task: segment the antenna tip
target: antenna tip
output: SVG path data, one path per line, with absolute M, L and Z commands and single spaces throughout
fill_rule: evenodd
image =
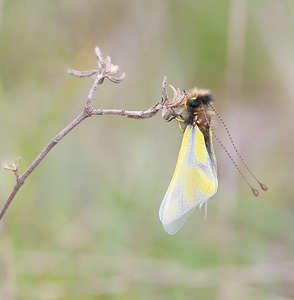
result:
M 258 190 L 252 187 L 251 188 L 251 189 L 255 197 L 258 197 L 259 193 Z
M 267 191 L 268 189 L 267 185 L 263 184 L 264 183 L 259 182 L 259 184 L 261 188 L 263 191 Z

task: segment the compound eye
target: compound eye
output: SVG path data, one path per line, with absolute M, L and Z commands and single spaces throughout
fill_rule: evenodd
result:
M 188 106 L 192 108 L 196 108 L 202 104 L 201 98 L 200 100 L 199 97 L 197 98 L 190 98 L 187 102 Z

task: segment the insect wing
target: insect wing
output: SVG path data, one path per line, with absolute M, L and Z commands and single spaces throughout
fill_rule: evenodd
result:
M 159 216 L 165 231 L 169 234 L 173 235 L 182 227 L 196 206 L 201 206 L 216 193 L 218 187 L 216 161 L 212 145 L 211 131 L 205 144 L 204 136 L 197 126 L 188 125 L 185 130 L 175 170 L 170 184 L 159 209 Z

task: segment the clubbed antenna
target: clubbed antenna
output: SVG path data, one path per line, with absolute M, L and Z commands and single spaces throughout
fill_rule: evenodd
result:
M 235 167 L 239 173 L 240 175 L 251 190 L 255 197 L 256 195 L 256 198 L 259 194 L 258 190 L 256 188 L 252 187 L 250 183 L 248 181 L 243 173 L 240 169 L 235 161 L 232 157 L 228 150 L 227 149 L 219 139 L 214 132 L 213 130 L 212 132 L 213 136 L 217 141 L 221 147 L 225 152 Z
M 217 116 L 221 122 L 224 127 L 226 132 L 233 147 L 237 155 L 244 166 L 250 174 L 260 186 L 263 191 L 267 191 L 268 189 L 267 185 L 266 185 L 258 180 L 257 178 L 248 166 L 241 155 L 236 146 L 232 138 L 229 130 L 226 124 L 220 115 L 211 103 L 208 103 L 211 108 Z M 257 196 L 259 195 L 258 191 L 250 185 L 244 175 L 240 170 L 236 163 L 235 162 L 232 158 L 228 151 L 220 141 L 217 136 L 213 133 L 214 138 L 215 138 L 226 153 L 244 180 L 251 189 L 254 195 Z

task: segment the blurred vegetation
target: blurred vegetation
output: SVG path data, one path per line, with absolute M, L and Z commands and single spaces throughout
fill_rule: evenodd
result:
M 94 117 L 81 124 L 55 148 L 29 178 L 17 196 L 0 225 L 0 299 L 221 299 L 294 299 L 294 202 L 293 171 L 294 167 L 292 130 L 294 89 L 293 81 L 294 25 L 294 1 L 255 0 L 207 1 L 104 0 L 94 1 L 2 1 L 0 5 L 0 163 L 10 163 L 22 155 L 22 171 L 26 168 L 49 140 L 81 111 L 91 80 L 73 78 L 66 74 L 66 68 L 95 69 L 94 49 L 96 45 L 127 73 L 126 81 L 118 85 L 106 82 L 96 91 L 95 108 L 147 109 L 161 98 L 161 79 L 167 74 L 169 83 L 181 88 L 189 88 L 195 85 L 211 89 L 215 96 L 215 105 L 226 121 L 241 152 L 255 172 L 269 185 L 269 191 L 254 198 L 223 151 L 215 144 L 218 161 L 220 187 L 216 196 L 209 201 L 208 220 L 197 210 L 177 236 L 170 237 L 162 230 L 157 211 L 173 172 L 182 136 L 175 123 L 166 123 L 158 116 L 142 122 L 113 116 Z M 14 183 L 13 175 L 3 169 L 0 173 L 0 201 L 4 202 Z M 220 140 L 227 142 L 220 124 L 217 129 Z

